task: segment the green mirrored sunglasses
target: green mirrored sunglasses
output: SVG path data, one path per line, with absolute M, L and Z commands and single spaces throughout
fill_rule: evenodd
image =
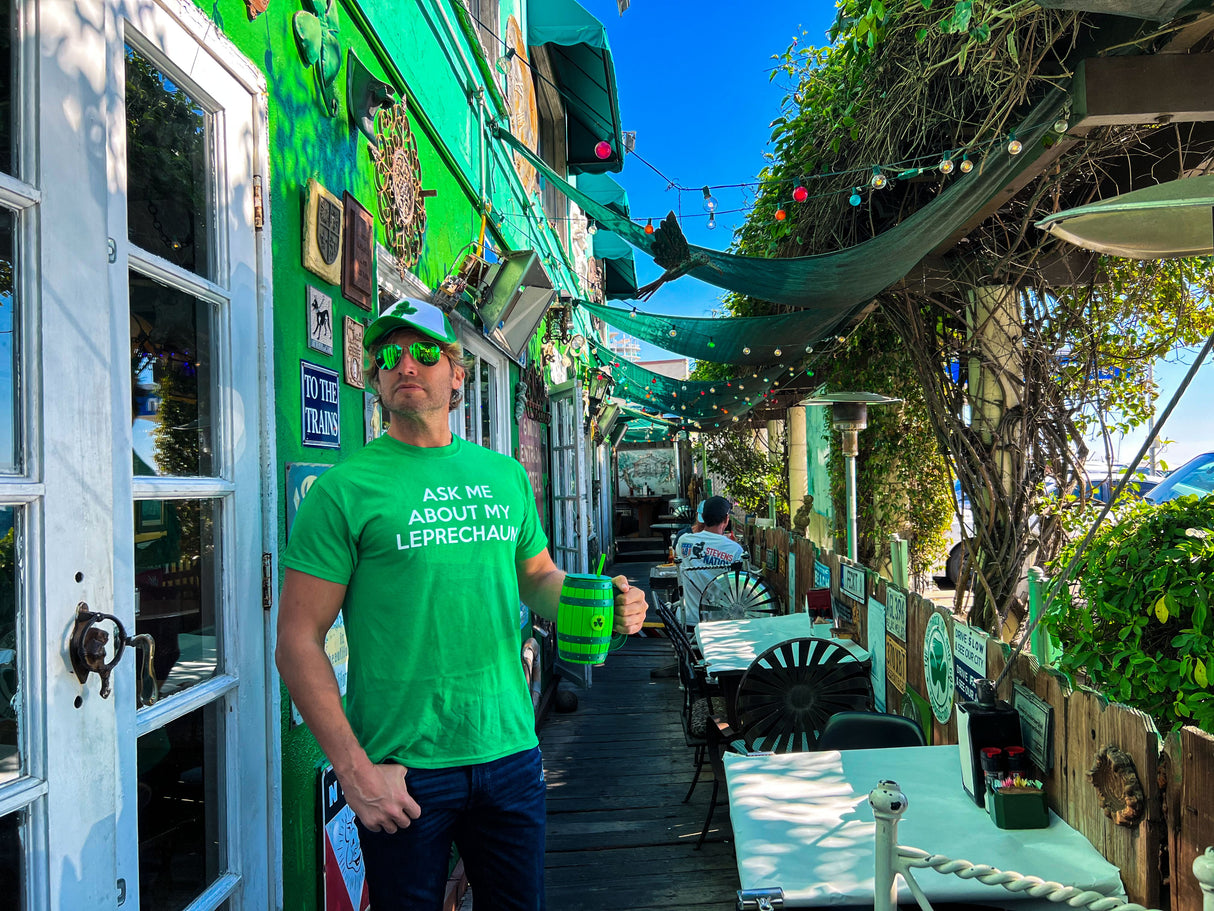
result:
M 409 345 L 407 349 L 413 359 L 424 366 L 433 366 L 438 363 L 442 355 L 442 349 L 439 343 L 416 341 Z M 392 369 L 400 363 L 406 348 L 400 344 L 389 344 L 382 347 L 374 356 L 374 361 L 378 368 L 386 370 Z

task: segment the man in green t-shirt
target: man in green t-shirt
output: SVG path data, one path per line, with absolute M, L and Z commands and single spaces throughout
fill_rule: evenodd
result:
M 527 476 L 517 461 L 452 436 L 447 414 L 459 405 L 464 376 L 462 349 L 446 315 L 429 303 L 405 298 L 393 305 L 368 328 L 363 342 L 371 357 L 366 376 L 390 419 L 388 433 L 319 477 L 298 509 L 284 557 L 286 570 L 278 622 L 277 666 L 297 707 L 332 765 L 359 826 L 372 907 L 377 910 L 439 911 L 453 842 L 458 846 L 479 907 L 495 911 L 543 911 L 544 784 L 530 696 L 520 660 L 520 599 L 539 615 L 554 620 L 564 574 L 551 560 Z M 613 629 L 631 634 L 641 628 L 646 609 L 644 594 L 618 576 Z M 340 610 L 344 617 L 349 651 L 345 709 L 323 641 Z

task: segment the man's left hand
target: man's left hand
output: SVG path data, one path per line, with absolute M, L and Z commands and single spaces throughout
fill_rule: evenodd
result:
M 612 578 L 615 591 L 613 633 L 633 634 L 641 630 L 647 611 L 647 605 L 644 591 L 639 588 L 634 588 L 630 585 L 626 576 L 620 575 Z

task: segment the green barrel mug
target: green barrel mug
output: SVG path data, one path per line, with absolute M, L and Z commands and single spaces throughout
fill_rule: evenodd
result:
M 617 649 L 627 642 L 627 634 L 613 634 L 614 590 L 611 577 L 600 575 L 571 573 L 566 575 L 562 588 L 558 607 L 557 628 L 557 656 L 566 662 L 582 664 L 603 664 L 609 651 Z

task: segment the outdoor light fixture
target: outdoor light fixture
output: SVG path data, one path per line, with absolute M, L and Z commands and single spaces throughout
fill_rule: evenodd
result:
M 606 397 L 613 384 L 613 377 L 609 372 L 603 369 L 599 369 L 590 374 L 588 386 L 588 395 L 592 405 L 592 409 Z
M 511 62 L 517 52 L 514 47 L 507 45 L 496 63 L 496 67 L 503 76 L 508 76 Z
M 847 538 L 848 558 L 854 562 L 857 560 L 857 538 L 856 477 L 855 461 L 858 455 L 858 432 L 867 426 L 867 409 L 869 405 L 894 404 L 902 400 L 874 393 L 858 392 L 841 392 L 829 394 L 815 394 L 797 404 L 804 406 L 831 405 L 833 428 L 841 432 L 845 469 L 847 512 Z
M 596 157 L 601 160 L 606 160 L 611 157 L 612 152 L 612 148 L 609 142 L 602 140 L 595 145 L 594 150 Z
M 703 207 L 705 211 L 711 214 L 717 210 L 718 206 L 718 200 L 712 195 L 708 186 L 702 187 L 703 197 Z

